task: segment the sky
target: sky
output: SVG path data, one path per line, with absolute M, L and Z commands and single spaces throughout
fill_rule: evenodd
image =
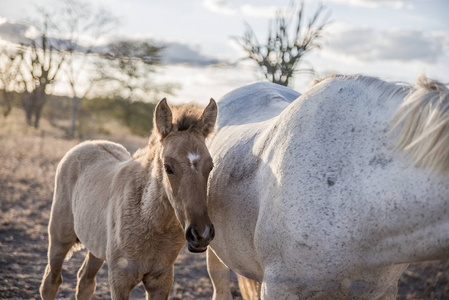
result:
M 269 23 L 278 8 L 287 8 L 291 0 L 165 0 L 90 0 L 91 5 L 98 8 L 107 8 L 121 21 L 109 38 L 149 39 L 168 45 L 164 60 L 165 64 L 152 76 L 156 83 L 176 83 L 179 87 L 174 94 L 166 97 L 171 103 L 196 102 L 206 105 L 211 97 L 218 99 L 231 90 L 264 78 L 257 65 L 249 60 L 242 60 L 246 55 L 231 37 L 244 35 L 245 21 L 252 27 L 261 43 L 266 38 Z M 303 93 L 315 78 L 336 72 L 346 74 L 358 73 L 375 76 L 390 81 L 413 82 L 421 72 L 434 79 L 449 83 L 449 0 L 325 0 L 321 1 L 305 0 L 305 18 L 309 19 L 320 3 L 326 6 L 330 23 L 325 33 L 322 49 L 309 54 L 299 68 L 314 67 L 316 75 L 297 73 L 290 87 Z M 22 24 L 35 14 L 35 3 L 44 6 L 53 4 L 55 0 L 0 0 L 0 39 L 13 41 L 14 37 L 9 31 L 11 24 Z M 67 89 L 61 85 L 55 89 L 55 93 L 64 94 Z

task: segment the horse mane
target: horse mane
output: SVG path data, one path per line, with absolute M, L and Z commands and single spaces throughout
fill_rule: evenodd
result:
M 196 131 L 200 132 L 202 124 L 202 116 L 203 108 L 200 107 L 194 104 L 183 104 L 185 105 L 174 106 L 170 106 L 172 113 L 172 122 L 174 126 L 172 131 Z M 147 146 L 139 149 L 134 153 L 133 158 L 135 159 L 139 159 L 145 156 L 147 161 L 153 161 L 156 151 L 156 146 L 160 140 L 159 134 L 155 131 L 155 127 L 153 123 L 153 129 Z
M 317 79 L 311 84 L 314 86 L 326 80 L 337 80 L 346 81 L 359 85 L 363 85 L 366 92 L 373 95 L 378 94 L 377 98 L 379 102 L 384 102 L 397 97 L 399 95 L 403 97 L 413 88 L 410 84 L 403 82 L 388 82 L 381 79 L 377 77 L 371 76 L 367 76 L 359 74 L 350 75 L 334 74 L 333 74 Z
M 395 113 L 390 123 L 391 125 L 390 134 L 399 131 L 395 148 L 400 149 L 410 157 L 415 166 L 426 168 L 438 174 L 449 175 L 449 87 L 437 81 L 429 79 L 423 74 L 418 77 L 414 85 L 407 84 L 402 82 L 387 82 L 375 77 L 359 75 L 338 75 L 334 74 L 315 80 L 313 86 L 327 80 L 342 80 L 349 81 L 349 84 L 362 84 L 365 92 L 371 95 L 377 95 L 378 102 L 397 101 L 398 97 L 402 100 L 399 108 Z
M 396 147 L 404 151 L 412 160 L 416 166 L 427 168 L 439 174 L 445 175 L 449 174 L 449 91 L 448 87 L 437 81 L 426 78 L 422 73 L 418 78 L 413 88 L 404 100 L 392 119 L 393 126 L 392 131 L 401 127 L 397 140 Z
M 170 106 L 173 116 L 173 125 L 177 131 L 199 130 L 202 125 L 202 121 L 201 116 L 204 109 L 194 104 L 185 104 L 187 105 L 174 106 Z

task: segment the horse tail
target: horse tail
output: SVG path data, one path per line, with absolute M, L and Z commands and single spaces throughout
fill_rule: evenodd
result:
M 73 246 L 72 246 L 68 252 L 65 257 L 65 261 L 68 261 L 72 257 L 74 253 L 82 250 L 83 248 L 84 250 L 84 246 L 77 238 L 77 240 Z
M 436 81 L 431 80 L 420 74 L 414 86 L 406 97 L 393 118 L 393 130 L 402 126 L 398 138 L 396 146 L 407 154 L 416 166 L 426 168 L 439 174 L 446 175 L 449 173 L 449 88 L 443 84 Z
M 239 288 L 243 299 L 248 300 L 255 300 L 260 299 L 260 284 L 257 282 L 253 280 L 247 278 L 241 275 L 237 274 Z

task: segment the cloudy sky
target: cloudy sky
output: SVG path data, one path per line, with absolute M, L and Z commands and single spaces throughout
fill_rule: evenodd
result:
M 261 42 L 266 37 L 269 21 L 275 14 L 276 9 L 288 7 L 290 0 L 163 0 L 91 0 L 94 6 L 107 8 L 120 19 L 120 25 L 113 33 L 113 37 L 127 37 L 135 39 L 149 39 L 165 43 L 170 46 L 166 49 L 165 66 L 154 77 L 155 82 L 172 82 L 181 85 L 175 95 L 167 97 L 174 102 L 194 101 L 205 104 L 210 97 L 219 98 L 230 90 L 263 78 L 257 67 L 249 61 L 238 62 L 246 55 L 230 37 L 242 35 L 245 29 L 245 22 L 249 23 Z M 425 72 L 428 76 L 449 83 L 449 0 L 325 0 L 321 1 L 305 0 L 306 19 L 315 11 L 319 3 L 323 3 L 331 14 L 329 19 L 331 23 L 326 33 L 323 49 L 306 57 L 307 63 L 303 67 L 313 66 L 320 77 L 331 72 L 348 73 L 359 73 L 377 76 L 387 80 L 413 82 L 420 72 Z M 51 4 L 53 0 L 0 0 L 0 39 L 13 40 L 18 36 L 10 31 L 35 13 L 35 2 L 43 6 Z M 299 73 L 292 84 L 292 88 L 304 93 L 314 76 Z M 57 91 L 64 94 L 64 87 L 58 87 Z

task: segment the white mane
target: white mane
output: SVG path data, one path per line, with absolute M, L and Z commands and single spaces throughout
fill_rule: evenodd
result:
M 410 157 L 417 166 L 424 167 L 441 174 L 445 174 L 449 173 L 449 89 L 444 85 L 436 81 L 430 80 L 423 75 L 421 75 L 395 115 L 393 119 L 394 129 L 402 126 L 398 139 L 397 147 L 404 150 Z
M 324 81 L 329 80 L 339 80 L 346 81 L 350 84 L 356 86 L 362 85 L 367 92 L 368 93 L 374 95 L 378 95 L 377 97 L 379 101 L 388 101 L 391 99 L 395 99 L 399 96 L 404 97 L 412 88 L 411 84 L 400 82 L 387 82 L 377 77 L 367 76 L 359 74 L 351 75 L 346 75 L 334 74 L 315 80 L 312 86 L 316 85 Z
M 390 83 L 374 77 L 359 75 L 332 75 L 315 81 L 314 85 L 329 80 L 343 80 L 355 86 L 362 84 L 369 95 L 379 95 L 370 99 L 376 99 L 380 102 L 396 101 L 397 97 L 403 100 L 401 106 L 396 112 L 391 121 L 392 128 L 389 133 L 399 132 L 397 139 L 396 148 L 403 150 L 411 159 L 416 166 L 426 168 L 440 174 L 448 174 L 449 168 L 449 89 L 443 84 L 420 75 L 414 85 L 399 83 Z

